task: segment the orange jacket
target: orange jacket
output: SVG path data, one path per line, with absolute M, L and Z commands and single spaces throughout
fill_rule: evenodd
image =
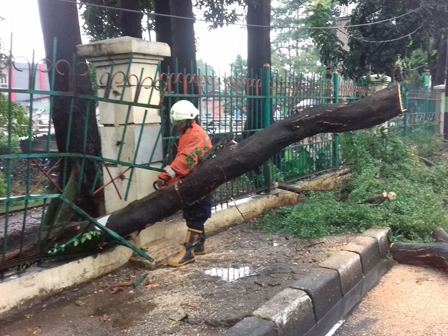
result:
M 180 135 L 178 150 L 175 160 L 169 165 L 164 168 L 166 172 L 162 172 L 158 177 L 164 181 L 168 181 L 175 178 L 179 179 L 183 178 L 192 172 L 195 168 L 199 160 L 208 150 L 212 148 L 212 143 L 209 137 L 203 128 L 198 125 L 194 120 L 191 128 L 186 129 L 185 133 Z

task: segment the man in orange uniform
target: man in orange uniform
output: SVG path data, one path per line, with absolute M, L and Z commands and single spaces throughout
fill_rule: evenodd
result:
M 186 100 L 181 100 L 173 105 L 170 112 L 171 120 L 174 124 L 180 124 L 180 136 L 179 140 L 178 153 L 174 161 L 164 169 L 166 172 L 161 173 L 157 182 L 157 187 L 162 188 L 169 184 L 175 183 L 176 180 L 184 178 L 192 172 L 205 152 L 212 148 L 211 140 L 203 128 L 198 125 L 195 120 L 198 115 L 198 110 L 192 103 Z M 183 209 L 183 215 L 187 225 L 188 229 L 183 248 L 181 252 L 176 256 L 168 260 L 168 265 L 175 267 L 179 267 L 195 261 L 195 255 L 204 254 L 205 250 L 204 244 L 205 240 L 204 224 L 211 215 L 212 198 L 209 196 L 204 199 L 190 206 Z

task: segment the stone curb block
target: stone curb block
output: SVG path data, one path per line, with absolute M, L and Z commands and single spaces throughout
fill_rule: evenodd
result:
M 381 258 L 385 258 L 388 255 L 390 244 L 392 234 L 390 228 L 373 228 L 364 232 L 363 235 L 364 236 L 375 238 L 378 241 L 379 245 L 380 252 Z
M 378 265 L 381 260 L 379 246 L 378 241 L 374 238 L 365 236 L 367 237 L 357 237 L 351 242 L 342 248 L 344 249 L 342 250 L 356 253 L 360 256 L 361 260 L 362 268 L 364 276 L 365 275 L 372 271 L 376 265 Z
M 345 296 L 349 291 L 355 287 L 357 283 L 363 279 L 363 276 L 360 256 L 356 253 L 344 251 L 340 251 L 331 256 L 329 259 L 320 264 L 320 267 L 336 270 L 339 274 L 340 278 L 342 291 L 342 295 Z
M 316 322 L 318 322 L 342 299 L 342 295 L 339 277 L 337 271 L 322 268 L 312 269 L 309 274 L 303 277 L 294 283 L 291 288 L 303 290 L 312 300 Z
M 279 293 L 253 313 L 254 317 L 244 319 L 228 331 L 226 335 L 234 336 L 238 335 L 263 336 L 279 335 L 310 336 L 324 336 L 339 320 L 344 318 L 355 309 L 362 299 L 392 267 L 394 263 L 392 259 L 386 259 L 390 243 L 391 232 L 390 228 L 376 228 L 367 230 L 363 235 L 356 238 L 327 260 L 322 263 L 319 268 L 312 270 L 309 274 L 295 282 L 291 287 Z M 274 324 L 276 331 L 272 330 Z
M 276 295 L 253 313 L 254 316 L 274 322 L 275 326 L 278 331 L 278 335 L 283 336 L 303 336 L 315 326 L 315 319 L 311 299 L 304 291 L 288 288 Z
M 276 336 L 278 335 L 273 322 L 264 320 L 256 317 L 249 317 L 244 319 L 227 331 L 226 335 L 231 336 Z

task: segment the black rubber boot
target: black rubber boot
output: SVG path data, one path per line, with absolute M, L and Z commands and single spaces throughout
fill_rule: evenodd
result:
M 206 241 L 205 235 L 205 231 L 203 231 L 201 235 L 200 233 L 199 241 L 194 245 L 194 254 L 197 255 L 203 255 L 206 253 L 205 246 L 205 239 Z
M 192 229 L 189 228 L 185 240 L 184 245 L 180 253 L 174 257 L 170 258 L 167 264 L 173 267 L 180 267 L 195 261 L 194 246 L 200 241 L 202 234 L 203 236 L 203 231 Z

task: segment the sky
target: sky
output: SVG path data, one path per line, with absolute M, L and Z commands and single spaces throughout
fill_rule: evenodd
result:
M 31 59 L 33 49 L 35 49 L 35 54 L 36 60 L 43 58 L 45 54 L 38 10 L 37 0 L 0 0 L 0 17 L 6 18 L 4 22 L 0 22 L 0 38 L 3 43 L 3 49 L 9 51 L 11 31 L 13 35 L 13 53 L 15 57 L 19 56 L 23 56 Z M 197 58 L 202 59 L 216 69 L 214 70 L 223 72 L 229 70 L 229 64 L 233 62 L 236 58 L 237 54 L 241 54 L 243 59 L 247 58 L 247 38 L 246 29 L 235 26 L 221 28 L 211 31 L 208 30 L 206 23 L 200 22 L 195 23 L 195 31 L 198 42 L 198 47 Z M 83 35 L 83 42 L 88 43 L 87 37 Z

